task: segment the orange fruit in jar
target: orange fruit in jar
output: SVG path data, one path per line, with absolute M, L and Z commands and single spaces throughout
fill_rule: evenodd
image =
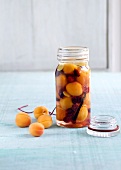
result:
M 88 114 L 88 110 L 86 106 L 87 105 L 82 105 L 82 107 L 81 107 L 78 115 L 76 120 L 79 121 L 83 121 L 87 118 Z
M 67 84 L 67 80 L 65 75 L 61 74 L 60 75 L 56 77 L 56 87 L 58 87 L 62 88 Z
M 89 76 L 90 72 L 91 71 L 81 71 L 80 73 L 80 77 L 79 75 L 76 79 L 80 84 L 84 86 L 85 85 L 89 85 L 90 74 Z
M 69 94 L 73 96 L 80 96 L 82 93 L 82 85 L 80 83 L 76 82 L 71 82 L 73 83 L 69 83 L 66 85 L 66 89 Z
M 64 64 L 63 70 L 65 74 L 72 74 L 73 72 L 77 67 L 75 64 L 67 63 L 68 64 Z
M 69 97 L 70 97 L 70 93 L 69 95 L 66 91 L 63 91 L 64 96 Z
M 62 107 L 57 106 L 56 109 L 56 119 L 60 121 L 64 121 L 63 120 L 66 115 L 66 111 L 61 108 Z
M 57 68 L 57 71 L 61 71 L 63 69 L 64 65 L 65 64 L 59 64 Z
M 61 99 L 60 100 L 60 106 L 63 107 L 61 108 L 65 110 L 72 107 L 73 104 L 71 98 L 69 97 L 65 97 Z

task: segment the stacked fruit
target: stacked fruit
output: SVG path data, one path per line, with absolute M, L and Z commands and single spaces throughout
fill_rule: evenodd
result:
M 81 127 L 85 126 L 89 124 L 90 116 L 90 70 L 86 63 L 75 64 L 71 63 L 65 63 L 63 64 L 59 64 L 57 68 L 55 73 L 56 79 L 56 114 L 57 124 L 61 126 L 72 127 Z
M 36 137 L 40 136 L 44 133 L 44 129 L 46 129 L 52 126 L 53 120 L 52 122 L 52 118 L 48 110 L 45 106 L 39 106 L 35 108 L 34 111 L 33 111 L 30 113 L 34 113 L 34 116 L 36 120 L 36 122 L 32 123 L 32 120 L 29 114 L 26 113 L 29 113 L 29 112 L 25 113 L 26 112 L 21 111 L 23 112 L 20 112 L 16 115 L 15 122 L 17 126 L 22 128 L 29 127 L 29 131 L 31 135 Z M 26 107 L 25 105 L 24 107 Z

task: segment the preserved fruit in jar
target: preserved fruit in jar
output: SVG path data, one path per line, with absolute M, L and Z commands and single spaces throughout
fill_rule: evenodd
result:
M 89 49 L 85 47 L 65 47 L 63 48 L 59 48 L 58 53 L 58 58 L 59 62 L 55 72 L 56 92 L 56 119 L 57 125 L 65 127 L 75 128 L 76 127 L 78 128 L 83 127 L 89 125 L 90 119 L 91 104 L 90 103 L 90 69 L 88 64 L 89 56 Z

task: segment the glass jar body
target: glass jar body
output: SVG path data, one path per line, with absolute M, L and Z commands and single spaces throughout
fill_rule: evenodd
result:
M 78 60 L 75 56 L 73 59 L 68 57 L 68 60 L 63 60 L 59 61 L 58 65 L 55 72 L 56 92 L 56 121 L 58 126 L 60 126 L 72 128 L 80 128 L 86 126 L 88 126 L 90 122 L 91 103 L 90 98 L 90 69 L 87 60 L 86 62 L 83 58 Z

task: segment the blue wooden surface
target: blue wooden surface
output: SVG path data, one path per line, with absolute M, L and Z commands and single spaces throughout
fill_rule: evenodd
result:
M 55 120 L 55 116 L 53 116 L 54 123 L 52 127 L 45 130 L 43 136 L 35 138 L 30 135 L 27 128 L 20 128 L 16 127 L 15 122 L 15 117 L 18 112 L 17 109 L 20 106 L 24 105 L 29 104 L 28 110 L 33 110 L 36 106 L 43 105 L 47 107 L 51 111 L 55 106 L 55 91 L 54 72 L 10 72 L 1 72 L 0 75 L 0 170 L 32 170 L 37 169 L 48 170 L 52 169 L 53 170 L 82 170 L 80 169 L 87 170 L 108 170 L 106 169 L 115 170 L 121 170 L 121 134 L 115 137 L 107 138 L 100 138 L 89 136 L 86 132 L 86 128 L 76 129 L 63 128 L 56 126 Z M 121 122 L 121 73 L 96 72 L 92 72 L 91 87 L 92 111 L 92 115 L 107 114 L 115 116 L 120 126 Z M 31 115 L 33 122 L 35 121 L 34 117 L 35 116 Z

